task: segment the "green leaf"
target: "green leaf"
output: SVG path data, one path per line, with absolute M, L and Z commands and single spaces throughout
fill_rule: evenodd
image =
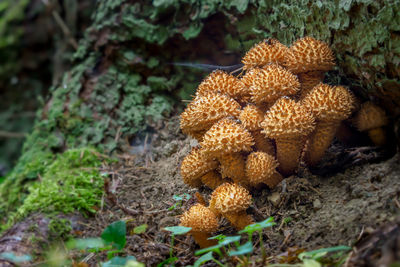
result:
M 139 226 L 138 226 L 133 229 L 133 232 L 136 234 L 140 234 L 144 233 L 147 229 L 148 225 L 147 224 L 143 224 Z
M 12 252 L 4 252 L 0 254 L 0 259 L 4 259 L 5 260 L 10 261 L 16 264 L 23 262 L 27 262 L 32 260 L 31 256 L 29 255 L 24 255 L 18 256 L 16 255 Z
M 210 240 L 214 240 L 215 239 L 219 241 L 225 240 L 224 239 L 228 236 L 222 235 L 224 234 L 219 234 L 219 235 L 208 238 Z
M 112 223 L 105 229 L 101 235 L 101 237 L 104 241 L 107 244 L 111 244 L 116 248 L 120 250 L 123 249 L 126 243 L 126 225 L 125 221 L 117 221 Z
M 166 227 L 164 228 L 165 230 L 170 232 L 174 235 L 182 235 L 187 233 L 192 229 L 191 227 L 177 226 L 173 226 L 171 227 Z
M 195 253 L 196 256 L 198 256 L 205 253 L 211 252 L 215 252 L 220 255 L 221 253 L 220 248 L 225 246 L 222 244 L 217 244 L 217 245 L 206 248 L 199 250 L 198 249 Z
M 303 260 L 307 258 L 311 259 L 318 260 L 323 257 L 327 254 L 331 252 L 343 251 L 347 251 L 352 249 L 351 248 L 347 246 L 335 246 L 337 247 L 324 248 L 307 252 L 300 253 L 297 257 L 301 260 Z
M 196 261 L 193 266 L 194 267 L 198 267 L 202 265 L 202 264 L 206 262 L 214 259 L 212 254 L 213 252 L 212 253 L 211 251 L 206 254 L 205 254 L 198 259 Z
M 230 256 L 236 256 L 241 255 L 248 254 L 252 252 L 253 252 L 253 247 L 252 242 L 249 241 L 244 244 L 238 247 L 236 251 L 229 251 L 228 254 Z
M 169 258 L 163 261 L 157 265 L 157 267 L 161 267 L 169 264 L 174 262 L 178 260 L 178 258 L 176 257 L 172 257 L 170 258 Z
M 303 267 L 320 267 L 322 266 L 321 263 L 318 262 L 318 261 L 311 259 L 304 259 L 303 263 Z
M 261 222 L 255 223 L 247 226 L 242 230 L 238 232 L 240 234 L 245 233 L 252 234 L 253 232 L 260 231 L 265 228 L 271 227 L 277 224 L 274 221 L 273 223 L 274 218 L 272 217 L 270 217 L 265 220 Z
M 175 201 L 188 200 L 192 197 L 188 194 L 186 193 L 179 195 L 173 195 L 173 198 Z
M 113 258 L 109 261 L 102 263 L 101 264 L 102 267 L 121 267 L 125 266 L 128 261 L 136 261 L 136 259 L 134 256 L 120 257 L 119 258 L 118 256 Z
M 194 25 L 196 24 L 191 24 L 188 29 L 185 30 L 182 35 L 187 40 L 198 36 L 198 35 L 201 31 L 203 27 L 203 24 Z
M 97 248 L 103 248 L 105 245 L 103 239 L 99 238 L 86 238 L 82 239 L 72 239 L 68 241 L 66 245 L 68 249 L 76 249 L 81 250 Z

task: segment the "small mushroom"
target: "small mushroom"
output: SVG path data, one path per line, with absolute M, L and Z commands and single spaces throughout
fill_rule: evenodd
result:
M 236 77 L 221 70 L 214 71 L 204 79 L 198 87 L 196 92 L 196 96 L 206 95 L 208 92 L 224 94 L 234 99 L 238 100 L 247 93 L 244 84 Z
M 367 102 L 362 104 L 361 108 L 357 114 L 355 118 L 355 122 L 357 127 L 359 131 L 367 131 L 370 138 L 374 143 L 375 145 L 380 146 L 384 145 L 386 142 L 386 134 L 383 127 L 388 124 L 388 120 L 384 110 L 371 102 Z
M 282 64 L 285 58 L 288 48 L 277 40 L 275 39 L 267 39 L 253 46 L 245 55 L 242 60 L 242 62 L 244 65 L 243 69 L 246 70 L 256 67 L 261 67 L 267 64 L 271 63 L 275 63 Z
M 248 208 L 251 203 L 252 198 L 248 191 L 243 187 L 239 185 L 235 184 L 228 183 L 224 183 L 214 190 L 211 196 L 210 203 L 210 209 L 217 214 L 221 215 L 230 221 L 230 222 L 236 229 L 241 230 L 246 226 L 253 223 L 251 216 L 246 213 L 246 209 Z
M 201 96 L 197 96 L 186 108 L 180 117 L 180 126 L 183 133 L 190 134 L 197 133 L 202 131 L 207 130 L 215 123 L 221 119 L 228 116 L 238 117 L 240 113 L 240 106 L 238 102 L 231 98 L 227 96 L 216 93 L 208 93 Z
M 313 114 L 303 106 L 293 100 L 286 97 L 282 97 L 266 113 L 264 121 L 262 122 L 263 132 L 267 137 L 275 140 L 277 158 L 280 165 L 279 168 L 281 173 L 287 176 L 294 173 L 298 166 L 301 153 L 308 135 L 314 130 L 315 124 L 315 120 Z
M 264 152 L 253 152 L 247 157 L 246 164 L 246 176 L 250 183 L 254 187 L 262 183 L 266 184 L 269 188 L 273 188 L 280 183 L 283 179 L 282 175 L 277 172 L 276 169 L 279 164 L 274 157 Z
M 251 135 L 242 125 L 235 121 L 228 118 L 226 118 L 221 120 L 212 126 L 204 135 L 203 140 L 200 144 L 204 152 L 211 157 L 217 157 L 228 154 L 233 153 L 244 151 L 251 151 L 254 144 L 254 141 Z
M 318 85 L 304 98 L 303 103 L 314 115 L 316 120 L 316 126 L 308 141 L 307 148 L 305 154 L 305 159 L 308 164 L 312 166 L 317 164 L 320 160 L 331 143 L 339 126 L 341 121 L 349 117 L 354 107 L 354 97 L 345 87 L 339 86 L 330 86 L 322 83 Z
M 196 204 L 183 214 L 180 219 L 180 225 L 183 226 L 192 228 L 189 233 L 192 235 L 195 241 L 201 248 L 205 248 L 217 244 L 216 240 L 208 240 L 209 237 L 211 237 L 210 233 L 217 231 L 218 227 L 218 220 L 216 216 L 209 208 L 204 206 L 201 204 Z
M 256 150 L 265 152 L 271 155 L 275 154 L 273 145 L 271 140 L 267 139 L 261 132 L 261 124 L 264 119 L 264 113 L 258 108 L 255 105 L 249 104 L 240 112 L 239 118 L 245 128 L 250 131 L 253 137 L 255 142 L 255 146 Z
M 311 89 L 322 81 L 324 77 L 324 72 L 331 70 L 335 65 L 335 58 L 333 53 L 329 46 L 324 42 L 315 39 L 311 37 L 304 37 L 293 43 L 286 55 L 285 62 L 285 67 L 294 74 L 297 74 L 301 83 L 301 93 L 300 98 L 305 97 Z
M 297 77 L 293 74 L 284 68 L 276 64 L 270 64 L 263 69 L 259 70 L 255 76 L 249 89 L 250 89 L 251 100 L 258 105 L 262 105 L 264 103 L 269 103 L 273 104 L 275 101 L 283 96 L 288 96 L 293 95 L 299 92 L 300 88 L 300 84 Z
M 202 184 L 201 177 L 205 174 L 217 168 L 219 163 L 214 159 L 210 158 L 203 154 L 201 148 L 195 146 L 190 153 L 183 159 L 180 169 L 182 178 L 185 183 L 192 187 L 200 187 Z

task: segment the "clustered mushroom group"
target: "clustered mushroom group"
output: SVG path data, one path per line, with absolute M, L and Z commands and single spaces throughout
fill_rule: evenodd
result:
M 191 233 L 201 247 L 212 245 L 213 241 L 207 240 L 208 235 L 218 229 L 218 217 L 223 216 L 238 230 L 253 222 L 251 216 L 245 213 L 251 202 L 250 190 L 255 190 L 263 184 L 272 189 L 286 177 L 296 172 L 301 161 L 310 166 L 318 164 L 332 141 L 341 122 L 349 117 L 355 108 L 356 99 L 348 89 L 342 86 L 333 86 L 322 83 L 325 72 L 331 70 L 335 64 L 334 54 L 327 44 L 309 36 L 295 41 L 289 48 L 275 39 L 264 40 L 251 48 L 242 59 L 243 73 L 237 77 L 220 70 L 214 71 L 204 79 L 198 87 L 194 98 L 181 115 L 180 126 L 184 133 L 198 140 L 199 144 L 184 159 L 181 165 L 181 174 L 184 182 L 191 187 L 199 187 L 204 185 L 214 190 L 208 206 L 197 204 L 184 213 L 181 219 L 181 226 L 192 227 Z M 378 137 L 380 124 L 376 123 L 376 127 L 372 129 L 360 124 L 360 129 L 372 131 Z M 383 142 L 382 138 L 377 142 Z

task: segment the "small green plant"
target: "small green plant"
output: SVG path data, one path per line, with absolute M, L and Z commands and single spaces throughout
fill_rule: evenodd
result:
M 170 253 L 169 258 L 158 264 L 157 267 L 166 266 L 164 265 L 172 264 L 179 259 L 173 255 L 173 251 L 175 236 L 178 235 L 182 235 L 187 233 L 192 229 L 191 227 L 177 226 L 173 226 L 171 227 L 165 227 L 164 229 L 167 231 L 171 232 L 170 251 Z
M 177 208 L 181 207 L 183 203 L 183 201 L 186 201 L 190 199 L 192 197 L 189 194 L 185 193 L 184 194 L 178 195 L 174 195 L 173 198 L 176 201 L 175 204 L 168 208 L 168 211 L 171 211 L 176 209 Z
M 220 266 L 226 266 L 221 261 L 223 260 L 227 263 L 233 261 L 233 257 L 236 256 L 239 258 L 236 258 L 240 263 L 241 266 L 248 266 L 250 256 L 253 251 L 253 233 L 257 232 L 259 235 L 263 264 L 266 260 L 266 254 L 264 244 L 262 238 L 262 233 L 263 229 L 271 227 L 276 224 L 273 217 L 269 217 L 269 218 L 261 222 L 255 223 L 247 226 L 242 230 L 237 233 L 242 234 L 248 234 L 248 241 L 243 244 L 239 243 L 242 237 L 241 235 L 231 236 L 219 235 L 209 238 L 219 240 L 217 245 L 202 249 L 195 252 L 196 256 L 202 255 L 194 264 L 194 266 L 200 266 L 204 263 L 208 261 L 213 261 Z M 218 255 L 219 259 L 214 258 L 214 254 Z

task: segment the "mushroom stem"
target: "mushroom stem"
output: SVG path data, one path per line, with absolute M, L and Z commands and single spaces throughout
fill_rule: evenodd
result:
M 245 210 L 243 210 L 239 212 L 232 212 L 224 213 L 223 215 L 237 230 L 241 230 L 248 225 L 252 224 L 254 222 L 251 216 L 247 214 Z
M 319 162 L 332 142 L 336 132 L 340 125 L 340 121 L 317 121 L 316 127 L 314 131 L 311 135 L 308 143 L 306 147 L 305 155 L 305 159 L 308 165 L 313 166 L 319 163 Z
M 265 180 L 265 184 L 267 184 L 267 186 L 271 189 L 278 185 L 283 179 L 283 177 L 280 173 L 276 172 L 266 181 Z
M 218 157 L 218 161 L 220 162 L 221 174 L 223 178 L 227 178 L 225 177 L 231 178 L 234 182 L 243 186 L 246 187 L 250 184 L 249 183 L 246 177 L 245 170 L 245 161 L 243 157 L 240 153 L 230 153 L 232 154 L 228 154 Z
M 277 159 L 279 163 L 279 169 L 281 173 L 285 176 L 289 176 L 295 172 L 298 166 L 300 158 L 305 142 L 305 138 L 298 136 L 300 137 L 283 139 L 280 138 L 275 140 L 276 144 L 277 155 Z
M 195 241 L 200 247 L 201 248 L 206 248 L 217 244 L 217 241 L 215 240 L 208 240 L 209 237 L 211 237 L 209 233 L 193 231 L 190 232 L 190 233 L 193 237 Z
M 324 76 L 324 72 L 322 71 L 308 71 L 310 72 L 300 73 L 299 72 L 298 76 L 301 86 L 300 95 L 300 99 L 301 99 L 305 98 L 310 91 L 317 85 L 323 81 Z
M 215 189 L 216 188 L 223 183 L 224 183 L 224 181 L 219 174 L 215 171 L 211 171 L 209 172 L 208 172 L 201 177 L 201 181 L 203 184 L 211 189 Z
M 261 133 L 261 130 L 256 130 L 258 131 L 252 131 L 251 133 L 253 137 L 255 142 L 255 146 L 257 150 L 257 151 L 261 151 L 273 156 L 275 155 L 275 149 L 270 139 L 266 138 L 264 134 Z
M 386 135 L 384 130 L 382 127 L 378 127 L 373 129 L 368 130 L 368 134 L 370 138 L 374 143 L 377 146 L 381 146 L 385 145 L 386 141 Z

